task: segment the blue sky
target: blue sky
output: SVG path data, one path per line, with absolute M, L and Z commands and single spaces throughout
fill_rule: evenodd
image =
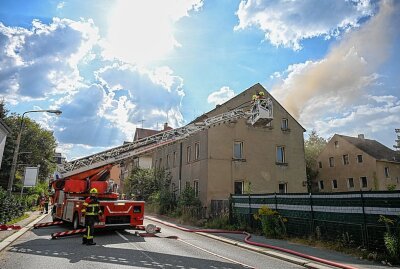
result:
M 69 159 L 85 156 L 132 140 L 136 127 L 150 128 L 159 130 L 165 121 L 175 128 L 181 126 L 255 84 L 260 83 L 309 131 L 314 129 L 327 139 L 336 133 L 353 136 L 362 133 L 368 138 L 377 140 L 391 148 L 396 138 L 394 128 L 400 128 L 400 31 L 396 28 L 400 23 L 400 4 L 395 1 L 356 0 L 348 1 L 314 0 L 291 1 L 175 0 L 151 0 L 141 1 L 119 0 L 102 1 L 98 0 L 72 1 L 38 0 L 24 1 L 2 1 L 0 11 L 0 98 L 4 99 L 9 110 L 18 113 L 35 109 L 61 109 L 64 113 L 60 117 L 38 113 L 29 115 L 44 127 L 53 130 L 58 142 L 58 150 Z

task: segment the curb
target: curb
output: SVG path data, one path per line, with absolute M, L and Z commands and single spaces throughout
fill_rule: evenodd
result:
M 4 241 L 0 242 L 0 252 L 2 251 L 7 247 L 13 242 L 33 227 L 33 225 L 37 223 L 47 216 L 48 216 L 48 214 L 44 214 L 44 215 L 39 216 L 27 225 L 3 240 Z
M 336 267 L 325 266 L 325 265 L 315 263 L 308 260 L 295 257 L 286 254 L 273 250 L 266 250 L 263 248 L 255 247 L 235 240 L 229 239 L 214 235 L 201 232 L 197 232 L 195 233 L 207 237 L 229 244 L 262 254 L 275 258 L 289 262 L 298 265 L 311 269 L 331 269 Z

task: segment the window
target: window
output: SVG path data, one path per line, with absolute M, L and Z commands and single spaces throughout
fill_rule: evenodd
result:
M 234 184 L 234 194 L 243 194 L 244 186 L 243 187 L 244 182 L 242 181 L 235 181 Z
M 157 169 L 157 166 L 158 162 L 159 161 L 155 160 L 154 168 Z
M 318 162 L 319 166 L 319 168 L 322 168 L 322 162 Z
M 185 186 L 186 190 L 188 188 L 190 188 L 190 181 L 186 181 Z
M 339 144 L 338 141 L 335 141 L 334 143 L 334 147 L 337 148 L 339 148 Z
M 360 181 L 361 188 L 367 188 L 368 186 L 367 178 L 366 177 L 362 177 L 361 176 Z
M 358 163 L 362 163 L 363 161 L 363 156 L 361 155 L 357 155 L 357 157 Z
M 320 190 L 324 190 L 324 184 L 323 180 L 321 180 L 318 182 L 319 188 Z
M 354 182 L 353 178 L 348 178 L 347 180 L 347 184 L 349 189 L 353 189 L 354 187 Z
M 199 195 L 199 182 L 200 181 L 196 180 L 194 182 L 194 189 L 195 197 L 198 197 Z
M 195 154 L 194 159 L 197 160 L 199 159 L 200 150 L 199 145 L 199 143 L 197 143 L 199 142 L 195 143 Z
M 279 193 L 287 193 L 287 183 L 279 183 Z
M 334 167 L 334 157 L 330 157 L 329 160 L 329 165 L 330 167 Z
M 287 118 L 283 118 L 281 122 L 281 129 L 284 130 L 288 130 L 288 119 Z
M 385 177 L 388 178 L 389 178 L 389 167 L 385 167 L 384 169 Z
M 285 163 L 286 159 L 285 158 L 285 147 L 283 146 L 277 146 L 276 151 L 276 155 L 277 163 Z
M 332 182 L 332 189 L 337 189 L 338 188 L 338 184 L 336 179 L 333 179 Z
M 159 161 L 159 169 L 163 168 L 162 167 L 162 158 L 160 158 Z
M 176 166 L 177 154 L 175 150 L 173 153 L 173 167 L 175 167 Z
M 166 168 L 169 168 L 170 162 L 169 160 L 170 158 L 169 154 L 167 154 L 166 159 Z
M 190 163 L 191 159 L 191 146 L 188 146 L 187 149 L 186 155 L 186 159 L 187 163 Z
M 347 154 L 345 155 L 343 155 L 343 163 L 344 165 L 348 165 L 349 163 L 349 155 Z
M 236 159 L 242 159 L 243 157 L 243 142 L 234 142 L 234 154 L 233 158 Z

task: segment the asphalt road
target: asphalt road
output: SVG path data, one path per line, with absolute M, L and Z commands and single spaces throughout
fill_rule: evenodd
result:
M 50 233 L 67 230 L 66 226 L 57 226 L 30 230 L 0 253 L 0 268 L 8 269 L 63 268 L 94 268 L 98 269 L 127 268 L 176 268 L 185 269 L 250 268 L 303 268 L 303 267 L 234 246 L 196 234 L 184 232 L 176 229 L 157 224 L 163 230 L 155 237 L 145 237 L 137 236 L 133 230 L 110 231 L 98 233 L 95 237 L 96 246 L 81 245 L 81 235 L 51 240 Z M 47 216 L 42 222 L 52 221 Z

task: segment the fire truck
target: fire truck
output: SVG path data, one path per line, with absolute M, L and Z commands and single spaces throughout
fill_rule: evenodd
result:
M 200 122 L 195 122 L 182 127 L 163 132 L 95 154 L 59 165 L 56 179 L 51 182 L 53 193 L 52 197 L 54 205 L 52 211 L 53 222 L 59 220 L 71 223 L 74 229 L 84 225 L 81 209 L 85 198 L 89 196 L 89 190 L 95 187 L 98 191 L 98 197 L 103 214 L 95 227 L 99 228 L 112 227 L 110 228 L 127 227 L 134 229 L 143 225 L 145 201 L 120 200 L 118 193 L 114 192 L 113 184 L 110 180 L 110 171 L 113 166 L 129 158 L 133 158 L 152 151 L 158 147 L 184 139 L 197 132 L 224 122 L 234 121 L 240 118 L 246 118 L 248 123 L 255 127 L 264 126 L 272 120 L 273 116 L 272 100 L 260 95 L 252 101 L 250 109 L 237 109 L 220 114 Z

